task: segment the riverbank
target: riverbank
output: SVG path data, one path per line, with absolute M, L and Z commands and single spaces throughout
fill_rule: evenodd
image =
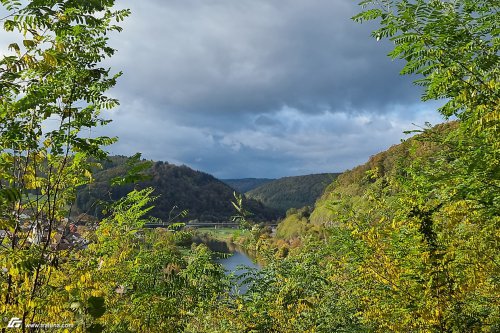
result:
M 240 246 L 244 246 L 246 242 L 252 235 L 249 230 L 245 230 L 230 228 L 199 228 L 194 231 L 194 236 L 203 239 L 209 239 L 224 242 L 232 243 L 236 244 Z
M 231 228 L 199 228 L 194 231 L 193 238 L 193 242 L 198 243 L 202 243 L 208 246 L 210 250 L 220 253 L 234 254 L 237 253 L 244 254 L 250 260 L 260 266 L 262 266 L 264 262 L 252 245 L 252 232 L 248 230 L 235 229 Z

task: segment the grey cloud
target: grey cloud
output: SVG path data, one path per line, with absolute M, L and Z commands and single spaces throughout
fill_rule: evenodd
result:
M 132 16 L 124 22 L 124 32 L 113 36 L 110 42 L 119 52 L 104 64 L 125 73 L 111 94 L 120 99 L 122 106 L 107 115 L 114 120 L 109 126 L 94 133 L 119 136 L 121 141 L 109 148 L 112 154 L 131 154 L 141 151 L 146 158 L 187 165 L 223 177 L 277 177 L 310 173 L 343 171 L 367 160 L 370 155 L 386 149 L 404 137 L 402 131 L 412 128 L 411 123 L 440 122 L 439 116 L 432 111 L 436 105 L 419 103 L 419 89 L 412 85 L 411 79 L 398 76 L 401 63 L 387 59 L 390 44 L 373 40 L 369 35 L 373 26 L 356 24 L 349 19 L 359 10 L 353 0 L 169 0 L 123 0 L 118 5 L 132 8 Z
M 113 153 L 141 150 L 146 158 L 166 160 L 176 163 L 184 163 L 194 168 L 208 172 L 220 177 L 277 177 L 318 172 L 339 172 L 366 161 L 369 156 L 386 149 L 404 137 L 403 130 L 414 129 L 413 122 L 422 124 L 424 119 L 437 123 L 441 119 L 431 110 L 422 110 L 420 105 L 404 107 L 413 117 L 407 119 L 399 117 L 397 113 L 383 115 L 372 113 L 356 114 L 327 112 L 313 115 L 305 115 L 297 110 L 286 108 L 272 115 L 267 115 L 269 125 L 264 129 L 258 126 L 240 129 L 228 127 L 224 130 L 181 126 L 169 122 L 149 121 L 138 123 L 133 127 L 133 133 L 123 124 L 128 124 L 132 120 L 120 119 L 113 126 L 120 129 L 119 135 L 134 138 L 133 144 L 140 143 L 144 147 L 129 146 L 126 139 L 113 148 Z
M 120 89 L 122 97 L 130 94 L 146 98 L 156 105 L 158 114 L 166 114 L 180 121 L 193 124 L 203 114 L 218 115 L 273 112 L 286 105 L 308 113 L 322 112 L 324 108 L 339 110 L 382 112 L 392 103 L 414 103 L 418 98 L 418 91 L 409 81 L 397 75 L 399 64 L 391 63 L 386 57 L 388 46 L 376 42 L 369 37 L 370 26 L 356 24 L 349 19 L 359 9 L 351 0 L 290 0 L 285 2 L 270 0 L 217 0 L 200 2 L 195 0 L 175 1 L 150 1 L 130 3 L 134 13 L 116 43 L 119 53 L 115 60 L 117 65 L 127 70 Z
M 260 115 L 258 116 L 257 116 L 253 123 L 257 128 L 261 128 L 262 130 L 266 130 L 270 129 L 274 131 L 279 131 L 283 130 L 283 128 L 282 123 L 278 120 L 267 115 Z
M 368 36 L 370 27 L 356 25 L 349 19 L 357 8 L 349 1 L 329 1 L 323 0 L 278 2 L 274 1 L 224 0 L 200 2 L 188 0 L 170 3 L 147 1 L 136 8 L 134 19 L 126 25 L 124 35 L 131 37 L 116 40 L 121 54 L 114 65 L 123 67 L 126 74 L 115 92 L 125 105 L 115 116 L 111 131 L 122 137 L 121 143 L 113 147 L 113 152 L 143 151 L 145 157 L 185 164 L 221 177 L 276 177 L 309 173 L 343 171 L 367 160 L 369 156 L 397 142 L 403 137 L 402 131 L 411 128 L 411 122 L 422 123 L 437 117 L 418 101 L 418 90 L 406 79 L 398 76 L 399 64 L 387 59 L 388 45 L 375 42 Z M 144 18 L 145 13 L 156 16 Z

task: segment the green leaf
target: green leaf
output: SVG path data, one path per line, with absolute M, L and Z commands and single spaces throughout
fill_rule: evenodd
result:
M 31 48 L 36 46 L 36 43 L 32 40 L 23 40 L 23 45 L 27 48 Z
M 10 203 L 16 202 L 21 200 L 21 193 L 18 189 L 12 188 L 6 188 L 0 190 L 0 199 L 2 199 Z
M 88 300 L 87 312 L 93 317 L 96 318 L 103 316 L 106 311 L 105 302 L 104 298 L 102 297 L 97 297 L 91 296 Z
M 103 332 L 105 327 L 103 325 L 99 324 L 93 324 L 85 330 L 90 333 L 99 333 Z

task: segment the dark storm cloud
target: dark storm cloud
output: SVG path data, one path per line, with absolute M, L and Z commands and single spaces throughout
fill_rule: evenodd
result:
M 383 112 L 388 104 L 415 101 L 418 95 L 409 81 L 398 76 L 398 66 L 386 59 L 388 47 L 369 38 L 370 26 L 355 24 L 350 18 L 357 10 L 355 3 L 350 0 L 290 0 L 286 1 L 264 0 L 211 0 L 205 1 L 185 0 L 181 2 L 173 1 L 143 1 L 131 4 L 134 13 L 125 26 L 126 30 L 116 42 L 120 52 L 116 58 L 119 65 L 127 65 L 126 80 L 122 85 L 127 94 L 147 99 L 161 107 L 160 112 L 180 113 L 190 112 L 189 121 L 195 119 L 191 113 L 227 114 L 276 111 L 285 105 L 309 113 L 321 112 L 326 108 L 336 110 L 366 110 Z
M 196 169 L 205 171 L 223 178 L 252 177 L 276 177 L 323 172 L 334 172 L 346 170 L 366 161 L 369 156 L 386 149 L 390 146 L 399 142 L 404 130 L 413 129 L 412 123 L 423 123 L 422 118 L 435 123 L 440 120 L 435 113 L 419 106 L 405 107 L 405 117 L 400 118 L 396 110 L 388 115 L 370 114 L 353 115 L 346 113 L 335 113 L 327 112 L 306 116 L 294 109 L 286 108 L 272 115 L 265 115 L 265 126 L 255 125 L 248 121 L 248 127 L 243 129 L 234 126 L 219 130 L 209 126 L 203 127 L 193 127 L 180 125 L 168 120 L 146 119 L 139 121 L 132 112 L 125 112 L 124 117 L 117 117 L 115 133 L 123 139 L 113 147 L 112 153 L 142 151 L 147 158 L 161 159 L 180 164 L 186 164 Z M 259 115 L 254 120 L 261 120 L 263 116 Z
M 146 158 L 187 165 L 222 177 L 276 177 L 321 172 L 343 171 L 367 160 L 370 155 L 386 149 L 404 137 L 403 130 L 413 129 L 412 123 L 423 124 L 426 120 L 435 123 L 442 121 L 434 110 L 437 104 L 424 104 L 419 101 L 420 90 L 411 83 L 412 79 L 398 75 L 402 63 L 386 58 L 391 46 L 389 42 L 377 42 L 369 36 L 374 25 L 354 23 L 350 18 L 360 10 L 353 0 L 122 0 L 118 6 L 132 9 L 132 16 L 123 23 L 124 31 L 111 37 L 110 44 L 118 50 L 117 54 L 105 64 L 125 73 L 110 94 L 121 101 L 121 106 L 107 115 L 115 121 L 106 128 L 92 131 L 91 135 L 117 135 L 121 140 L 110 148 L 110 153 L 130 155 L 141 151 Z M 0 36 L 0 55 L 5 54 L 8 44 L 18 37 L 3 32 Z
M 372 154 L 384 150 L 404 137 L 402 131 L 412 128 L 411 123 L 436 122 L 440 120 L 432 110 L 434 106 L 419 103 L 419 89 L 412 85 L 411 79 L 398 76 L 401 64 L 386 57 L 391 45 L 386 42 L 377 42 L 369 36 L 373 26 L 355 24 L 350 18 L 359 10 L 352 0 L 169 0 L 144 0 L 139 2 L 123 1 L 119 5 L 132 8 L 132 16 L 124 24 L 125 31 L 110 41 L 120 51 L 108 64 L 125 72 L 113 94 L 121 100 L 122 106 L 111 114 L 114 121 L 107 131 L 120 137 L 120 142 L 111 148 L 111 153 L 130 154 L 140 150 L 147 158 L 185 164 L 221 177 L 275 177 L 308 173 L 341 171 L 363 162 Z

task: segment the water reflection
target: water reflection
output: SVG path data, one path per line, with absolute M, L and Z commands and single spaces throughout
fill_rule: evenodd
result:
M 260 269 L 260 265 L 256 261 L 252 259 L 253 255 L 239 246 L 233 243 L 220 241 L 211 239 L 199 238 L 194 240 L 195 244 L 204 243 L 212 251 L 217 254 L 216 255 L 214 260 L 223 266 L 227 275 L 232 274 L 240 287 L 235 289 L 231 292 L 236 293 L 245 293 L 249 286 L 243 280 L 247 278 L 244 275 L 255 269 Z

